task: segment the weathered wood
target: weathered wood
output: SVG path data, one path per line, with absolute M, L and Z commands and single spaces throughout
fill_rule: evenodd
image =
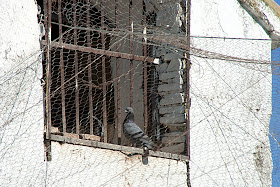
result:
M 51 140 L 45 138 L 44 141 L 44 145 L 45 159 L 47 161 L 51 161 L 52 160 L 51 149 Z
M 143 149 L 141 148 L 139 148 L 124 146 L 113 144 L 112 144 L 101 142 L 90 140 L 80 139 L 76 138 L 68 137 L 57 135 L 51 134 L 51 140 L 54 141 L 63 143 L 67 143 L 77 145 L 93 147 L 98 148 L 107 149 L 115 151 L 128 152 L 130 153 L 143 154 Z M 149 156 L 177 160 L 182 160 L 186 161 L 188 160 L 187 158 L 189 157 L 182 155 L 169 153 L 157 151 L 149 151 Z
M 101 140 L 100 136 L 93 135 L 89 134 L 81 134 L 81 135 L 83 139 L 88 140 L 99 141 L 100 143 L 100 138 Z
M 44 3 L 45 10 L 46 9 L 48 9 L 46 16 L 45 14 L 46 19 L 46 23 L 45 24 L 47 25 L 46 34 L 46 47 L 47 45 L 46 52 L 46 105 L 47 123 L 46 130 L 47 134 L 46 135 L 46 139 L 50 139 L 51 125 L 52 127 L 51 120 L 51 79 L 51 55 L 50 44 L 51 40 L 50 36 L 51 20 L 51 8 L 52 10 L 51 1 L 49 0 Z
M 185 91 L 184 98 L 186 105 L 186 129 L 185 129 L 187 133 L 186 134 L 185 151 L 186 157 L 187 155 L 189 160 L 190 158 L 190 105 L 191 107 L 190 102 L 190 76 L 191 60 L 190 56 L 191 44 L 190 28 L 191 12 L 191 0 L 188 0 L 186 6 L 187 13 L 185 14 L 187 23 L 186 29 L 187 43 L 186 64 L 185 73 L 185 81 L 186 87 Z M 190 182 L 189 173 L 188 174 L 187 180 L 188 182 L 188 186 L 190 186 Z

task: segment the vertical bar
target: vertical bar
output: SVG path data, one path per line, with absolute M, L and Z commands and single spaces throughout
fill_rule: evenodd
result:
M 61 78 L 61 89 L 62 107 L 62 119 L 63 129 L 63 133 L 66 133 L 66 119 L 65 102 L 65 89 L 64 85 L 65 81 L 65 69 L 63 57 L 63 48 L 61 48 L 60 51 L 60 60 Z M 58 3 L 58 7 L 59 15 L 58 13 L 59 21 L 59 42 L 63 42 L 62 37 L 62 20 L 61 5 L 61 1 L 63 0 L 59 0 Z
M 48 3 L 46 3 L 46 0 L 44 5 L 46 9 L 44 10 L 48 13 L 47 20 L 46 38 L 47 46 L 46 51 L 47 49 L 46 56 L 46 64 L 47 62 L 46 69 L 46 80 L 47 78 L 46 85 L 46 97 L 47 95 L 46 102 L 46 106 L 47 120 L 46 135 L 46 139 L 49 139 L 50 141 L 51 129 L 51 96 L 50 98 L 51 92 L 51 56 L 50 51 L 51 35 L 51 11 L 52 7 L 51 0 L 48 0 Z
M 74 53 L 75 72 L 75 98 L 76 116 L 76 134 L 78 134 L 80 133 L 79 114 L 79 91 L 78 74 L 78 54 L 76 50 Z M 77 45 L 77 15 L 76 0 L 73 0 L 74 8 L 74 41 L 74 45 Z
M 118 130 L 117 134 L 118 138 L 118 144 L 121 145 L 122 134 L 122 130 L 121 113 L 121 102 L 120 97 L 121 99 L 120 88 L 120 58 L 116 58 L 116 77 L 118 78 L 117 83 L 117 122 Z M 115 14 L 116 30 L 118 33 L 119 29 L 119 1 L 117 0 L 115 0 Z M 119 52 L 119 49 L 120 45 L 117 41 L 116 48 L 116 52 Z M 118 37 L 116 37 L 116 40 L 118 40 Z
M 91 59 L 91 55 L 89 52 L 88 57 L 88 64 L 89 62 L 88 70 L 89 88 L 89 92 L 88 94 L 89 100 L 89 104 L 90 122 L 90 133 L 92 136 L 93 132 L 93 105 L 92 88 L 92 72 Z M 89 29 L 90 27 L 90 0 L 87 0 L 87 28 Z M 91 38 L 90 31 L 91 30 L 87 30 L 87 46 L 90 47 L 91 47 Z
M 132 12 L 132 0 L 130 0 L 129 7 L 129 22 L 131 31 L 129 45 L 129 53 L 132 54 L 133 52 L 133 29 Z M 130 60 L 130 106 L 133 107 L 133 81 L 134 83 L 133 78 L 133 73 L 134 75 L 133 66 L 133 60 Z
M 45 106 L 47 122 L 46 127 L 46 135 L 44 138 L 44 150 L 46 155 L 46 159 L 47 161 L 51 161 L 51 113 L 51 99 L 50 95 L 51 87 L 51 65 L 50 48 L 51 36 L 50 38 L 51 30 L 51 8 L 52 8 L 51 4 L 51 0 L 45 1 L 44 2 L 44 17 L 45 21 L 46 35 L 45 34 L 46 40 L 46 88 L 46 97 L 45 95 L 46 102 Z
M 103 54 L 102 59 L 102 79 L 103 101 L 103 116 L 104 134 L 104 142 L 106 143 L 108 142 L 107 125 L 107 117 L 106 100 L 106 63 L 106 58 Z M 102 0 L 100 4 L 101 8 L 101 30 L 105 29 L 104 24 L 105 20 L 104 19 L 104 7 L 103 2 Z M 101 34 L 101 37 L 102 49 L 105 50 L 105 35 L 103 31 Z
M 147 82 L 148 78 L 147 71 L 147 63 L 145 62 L 143 62 L 144 70 L 144 130 L 147 135 L 148 125 L 148 112 L 147 91 Z M 146 31 L 146 7 L 145 0 L 143 0 L 143 32 L 144 36 L 143 41 L 143 56 L 146 57 L 147 57 L 147 38 L 145 37 Z
M 185 107 L 186 118 L 186 122 L 185 133 L 186 131 L 185 140 L 185 153 L 188 158 L 188 160 L 190 160 L 190 108 L 191 104 L 190 95 L 190 66 L 191 62 L 190 55 L 190 27 L 191 7 L 191 0 L 187 0 L 187 5 L 185 0 L 181 0 L 180 2 L 183 10 L 183 13 L 186 24 L 185 28 L 183 28 L 186 33 L 187 43 L 187 53 L 185 53 L 186 65 L 185 63 L 184 76 L 185 76 L 184 81 L 186 86 L 184 95 Z M 191 187 L 190 176 L 190 168 L 189 161 L 188 161 L 186 162 L 187 170 L 187 187 Z
M 187 40 L 187 47 L 186 60 L 187 60 L 185 77 L 186 81 L 185 97 L 186 107 L 186 133 L 187 131 L 186 138 L 186 154 L 189 158 L 190 160 L 190 66 L 191 62 L 190 55 L 190 25 L 191 7 L 191 0 L 188 0 L 187 3 L 187 11 L 186 16 L 187 26 L 186 30 Z

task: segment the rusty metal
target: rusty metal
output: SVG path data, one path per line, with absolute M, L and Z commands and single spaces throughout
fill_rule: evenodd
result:
M 47 0 L 49 1 L 44 4 L 45 8 L 46 13 L 47 11 L 47 16 L 46 21 L 47 19 L 46 26 L 47 24 L 46 31 L 46 41 L 47 45 L 46 50 L 46 108 L 47 120 L 46 135 L 46 139 L 50 140 L 51 128 L 51 96 L 50 98 L 51 92 L 51 59 L 50 46 L 51 40 L 50 42 L 51 26 L 51 13 L 52 5 L 51 0 Z
M 132 54 L 133 52 L 133 29 L 132 12 L 132 0 L 130 0 L 129 7 L 129 20 L 131 35 L 130 33 L 129 48 L 129 53 Z M 133 65 L 133 60 L 130 60 L 130 106 L 133 107 L 133 83 L 134 85 L 133 76 L 134 73 L 133 68 L 134 70 Z
M 65 67 L 63 57 L 63 48 L 61 48 L 60 51 L 60 61 L 61 79 L 61 90 L 62 108 L 62 117 L 63 133 L 66 133 L 66 119 L 65 102 L 65 85 L 64 87 L 65 79 Z M 59 15 L 58 13 L 59 23 L 59 42 L 63 42 L 62 31 L 62 20 L 61 5 L 61 1 L 63 0 L 59 0 L 58 3 L 58 7 Z
M 79 108 L 79 82 L 78 77 L 79 76 L 75 76 L 75 99 L 76 115 L 76 134 L 78 134 L 80 133 L 80 129 Z M 74 6 L 74 11 L 73 15 L 74 23 L 74 45 L 77 45 L 77 13 L 76 6 Z M 75 75 L 77 75 L 79 73 L 78 66 L 78 54 L 76 50 L 75 49 L 74 55 L 75 73 Z M 76 0 L 73 0 L 73 3 L 76 4 Z
M 90 124 L 90 134 L 93 135 L 93 102 L 92 88 L 93 90 L 92 83 L 92 73 L 91 58 L 91 54 L 88 54 L 88 72 L 89 90 L 88 96 L 89 98 L 89 106 Z M 90 28 L 90 0 L 87 0 L 87 28 Z M 91 39 L 90 30 L 87 30 L 87 46 L 90 47 L 91 47 Z
M 51 96 L 50 98 L 51 92 L 50 94 L 51 88 L 51 56 L 50 50 L 51 46 L 50 45 L 51 19 L 51 9 L 52 7 L 51 0 L 47 0 L 49 1 L 44 1 L 44 17 L 45 21 L 44 22 L 46 30 L 46 36 L 45 34 L 46 42 L 46 52 L 45 50 L 46 58 L 46 93 L 44 98 L 46 99 L 45 109 L 46 119 L 46 124 L 45 129 L 46 127 L 46 132 L 44 135 L 44 147 L 45 157 L 47 161 L 51 161 L 52 160 L 51 153 L 51 125 L 52 127 L 51 120 Z
M 106 100 L 106 57 L 104 56 L 102 56 L 102 75 L 103 99 L 103 116 L 104 134 L 104 142 L 106 143 L 108 142 L 107 119 L 107 110 L 106 105 L 107 107 Z M 105 27 L 104 22 L 105 24 L 104 15 L 104 5 L 102 1 L 101 2 L 100 4 L 101 8 L 101 30 L 105 29 Z M 102 51 L 103 50 L 105 50 L 105 35 L 103 31 L 101 34 Z
M 144 78 L 144 93 L 143 91 L 144 99 L 144 130 L 147 135 L 148 125 L 148 106 L 147 83 L 148 79 L 147 68 L 147 63 L 143 62 L 143 67 L 144 75 L 143 80 Z M 146 25 L 146 7 L 145 0 L 143 0 L 143 36 L 144 34 L 143 43 L 143 56 L 146 57 L 147 55 L 147 38 L 145 37 L 146 33 L 147 26 Z
M 186 22 L 187 22 L 186 26 L 187 26 L 186 30 L 187 40 L 187 47 L 186 60 L 187 60 L 186 64 L 185 75 L 186 83 L 186 87 L 184 97 L 186 104 L 186 133 L 187 131 L 186 138 L 186 157 L 187 155 L 190 160 L 190 106 L 191 102 L 190 99 L 190 66 L 191 62 L 190 55 L 190 25 L 191 7 L 191 0 L 188 0 L 187 3 Z
M 57 42 L 52 42 L 51 45 L 51 47 L 58 48 L 62 48 L 72 50 L 81 51 L 79 52 L 93 53 L 99 55 L 103 55 L 111 57 L 115 57 L 130 60 L 141 61 L 149 63 L 153 63 L 154 59 L 155 58 L 149 57 L 148 57 L 130 54 L 118 52 L 106 50 L 99 49 L 88 47 L 80 46 L 69 44 Z M 45 45 L 47 45 L 46 41 L 43 40 L 42 43 Z
M 121 112 L 121 102 L 120 85 L 120 78 L 118 78 L 117 81 L 117 121 L 118 133 L 117 131 L 118 140 L 117 140 L 119 145 L 121 145 L 122 137 L 122 131 Z M 115 13 L 116 31 L 120 30 L 119 29 L 119 4 L 118 0 L 115 0 Z M 116 58 L 116 77 L 120 77 L 120 57 Z M 120 44 L 118 42 L 116 45 L 116 52 L 120 52 L 119 51 Z M 118 40 L 118 37 L 116 37 L 116 40 Z

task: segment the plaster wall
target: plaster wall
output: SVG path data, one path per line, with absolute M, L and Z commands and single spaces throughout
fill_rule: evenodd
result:
M 186 162 L 180 161 L 149 157 L 149 165 L 143 165 L 140 156 L 135 156 L 129 157 L 122 153 L 114 151 L 93 148 L 52 142 L 52 161 L 48 162 L 44 161 L 43 129 L 44 127 L 42 94 L 42 90 L 40 80 L 42 76 L 42 66 L 41 53 L 39 39 L 40 32 L 39 25 L 37 21 L 37 6 L 33 0 L 26 0 L 17 2 L 3 1 L 0 6 L 2 13 L 0 16 L 0 70 L 0 114 L 1 118 L 0 135 L 1 140 L 0 147 L 0 186 L 132 186 L 161 186 L 167 184 L 173 186 L 186 186 Z M 141 82 L 141 78 L 136 80 Z
M 191 73 L 191 163 L 191 181 L 193 186 L 271 186 L 272 164 L 268 134 L 271 111 L 271 75 L 270 64 L 271 44 L 270 40 L 245 40 L 209 38 L 197 38 L 193 37 L 191 43 L 193 49 Z M 198 36 L 268 39 L 267 35 L 261 28 L 235 0 L 220 1 L 216 0 L 206 1 L 197 1 L 192 1 L 191 36 Z M 250 59 L 265 63 L 263 64 L 244 62 L 240 60 L 232 61 L 233 58 Z M 201 58 L 194 49 L 200 49 L 208 54 L 208 58 Z
M 2 120 L 0 128 L 0 182 L 1 186 L 129 186 L 186 186 L 186 167 L 185 162 L 149 157 L 149 165 L 143 166 L 139 156 L 128 157 L 119 152 L 52 142 L 52 162 L 44 162 L 42 89 L 40 85 L 41 71 L 39 36 L 39 25 L 36 20 L 37 8 L 33 0 L 27 0 L 15 2 L 6 0 L 1 3 L 0 28 L 0 116 Z M 192 58 L 191 77 L 191 97 L 192 101 L 191 112 L 191 186 L 271 186 L 271 173 L 272 169 L 269 142 L 267 137 L 269 121 L 271 113 L 271 77 L 269 64 L 251 64 L 199 57 L 194 54 Z M 268 39 L 267 35 L 253 19 L 233 0 L 220 1 L 192 0 L 192 24 L 191 35 L 196 36 L 212 36 Z M 224 39 L 198 39 L 192 38 L 192 47 L 234 57 L 270 61 L 270 41 L 258 41 L 252 40 L 240 41 Z
M 0 9 L 1 13 L 0 18 L 0 120 L 0 186 L 28 186 L 38 184 L 43 184 L 45 173 L 44 161 L 43 132 L 43 116 L 42 93 L 40 82 L 42 75 L 40 54 L 41 54 L 39 39 L 39 26 L 37 22 L 37 7 L 33 0 L 23 1 L 11 1 L 5 0 L 1 2 Z
M 60 144 L 53 141 L 52 146 L 53 161 L 47 163 L 47 186 L 160 186 L 168 184 L 168 186 L 186 186 L 187 173 L 185 162 L 159 158 L 149 157 L 149 165 L 143 165 L 141 156 L 137 155 L 129 157 L 122 153 L 114 151 L 83 146 L 79 146 L 67 144 Z

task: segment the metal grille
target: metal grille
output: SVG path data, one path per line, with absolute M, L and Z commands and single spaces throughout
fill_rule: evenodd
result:
M 175 144 L 180 144 L 181 149 L 175 152 L 189 155 L 189 149 L 186 145 L 186 139 L 189 140 L 189 130 L 185 128 L 189 127 L 188 112 L 189 105 L 185 105 L 185 101 L 189 101 L 188 86 L 187 68 L 189 69 L 189 54 L 182 51 L 189 51 L 189 38 L 185 39 L 186 31 L 186 7 L 184 3 L 178 4 L 181 17 L 181 24 L 172 23 L 171 18 L 166 17 L 168 24 L 164 30 L 157 30 L 162 23 L 157 18 L 157 8 L 163 5 L 144 1 L 117 1 L 113 3 L 109 1 L 73 0 L 58 0 L 56 1 L 44 1 L 44 8 L 46 35 L 42 42 L 45 46 L 46 51 L 43 63 L 44 77 L 46 84 L 45 90 L 46 104 L 46 118 L 47 140 L 53 131 L 62 135 L 70 135 L 79 138 L 89 138 L 95 140 L 124 145 L 130 145 L 123 135 L 122 130 L 122 124 L 125 116 L 124 107 L 131 106 L 135 111 L 135 121 L 140 127 L 157 145 L 156 150 Z M 179 44 L 185 48 L 179 52 L 169 47 L 168 53 L 177 54 L 179 68 L 171 71 L 180 71 L 177 78 L 178 89 L 173 90 L 168 89 L 168 82 L 162 82 L 159 78 L 160 64 L 164 59 L 163 51 L 168 49 L 163 46 Z M 176 107 L 180 109 L 179 115 L 183 119 L 177 124 L 176 120 L 163 124 L 159 118 L 165 114 L 161 112 L 160 100 L 168 94 L 172 96 L 171 100 L 179 100 L 169 103 L 166 107 Z M 172 29 L 178 27 L 178 31 L 182 37 L 174 37 Z M 173 11 L 170 16 L 175 18 L 179 12 Z M 157 34 L 166 35 L 164 39 Z M 161 85 L 166 85 L 162 90 Z

